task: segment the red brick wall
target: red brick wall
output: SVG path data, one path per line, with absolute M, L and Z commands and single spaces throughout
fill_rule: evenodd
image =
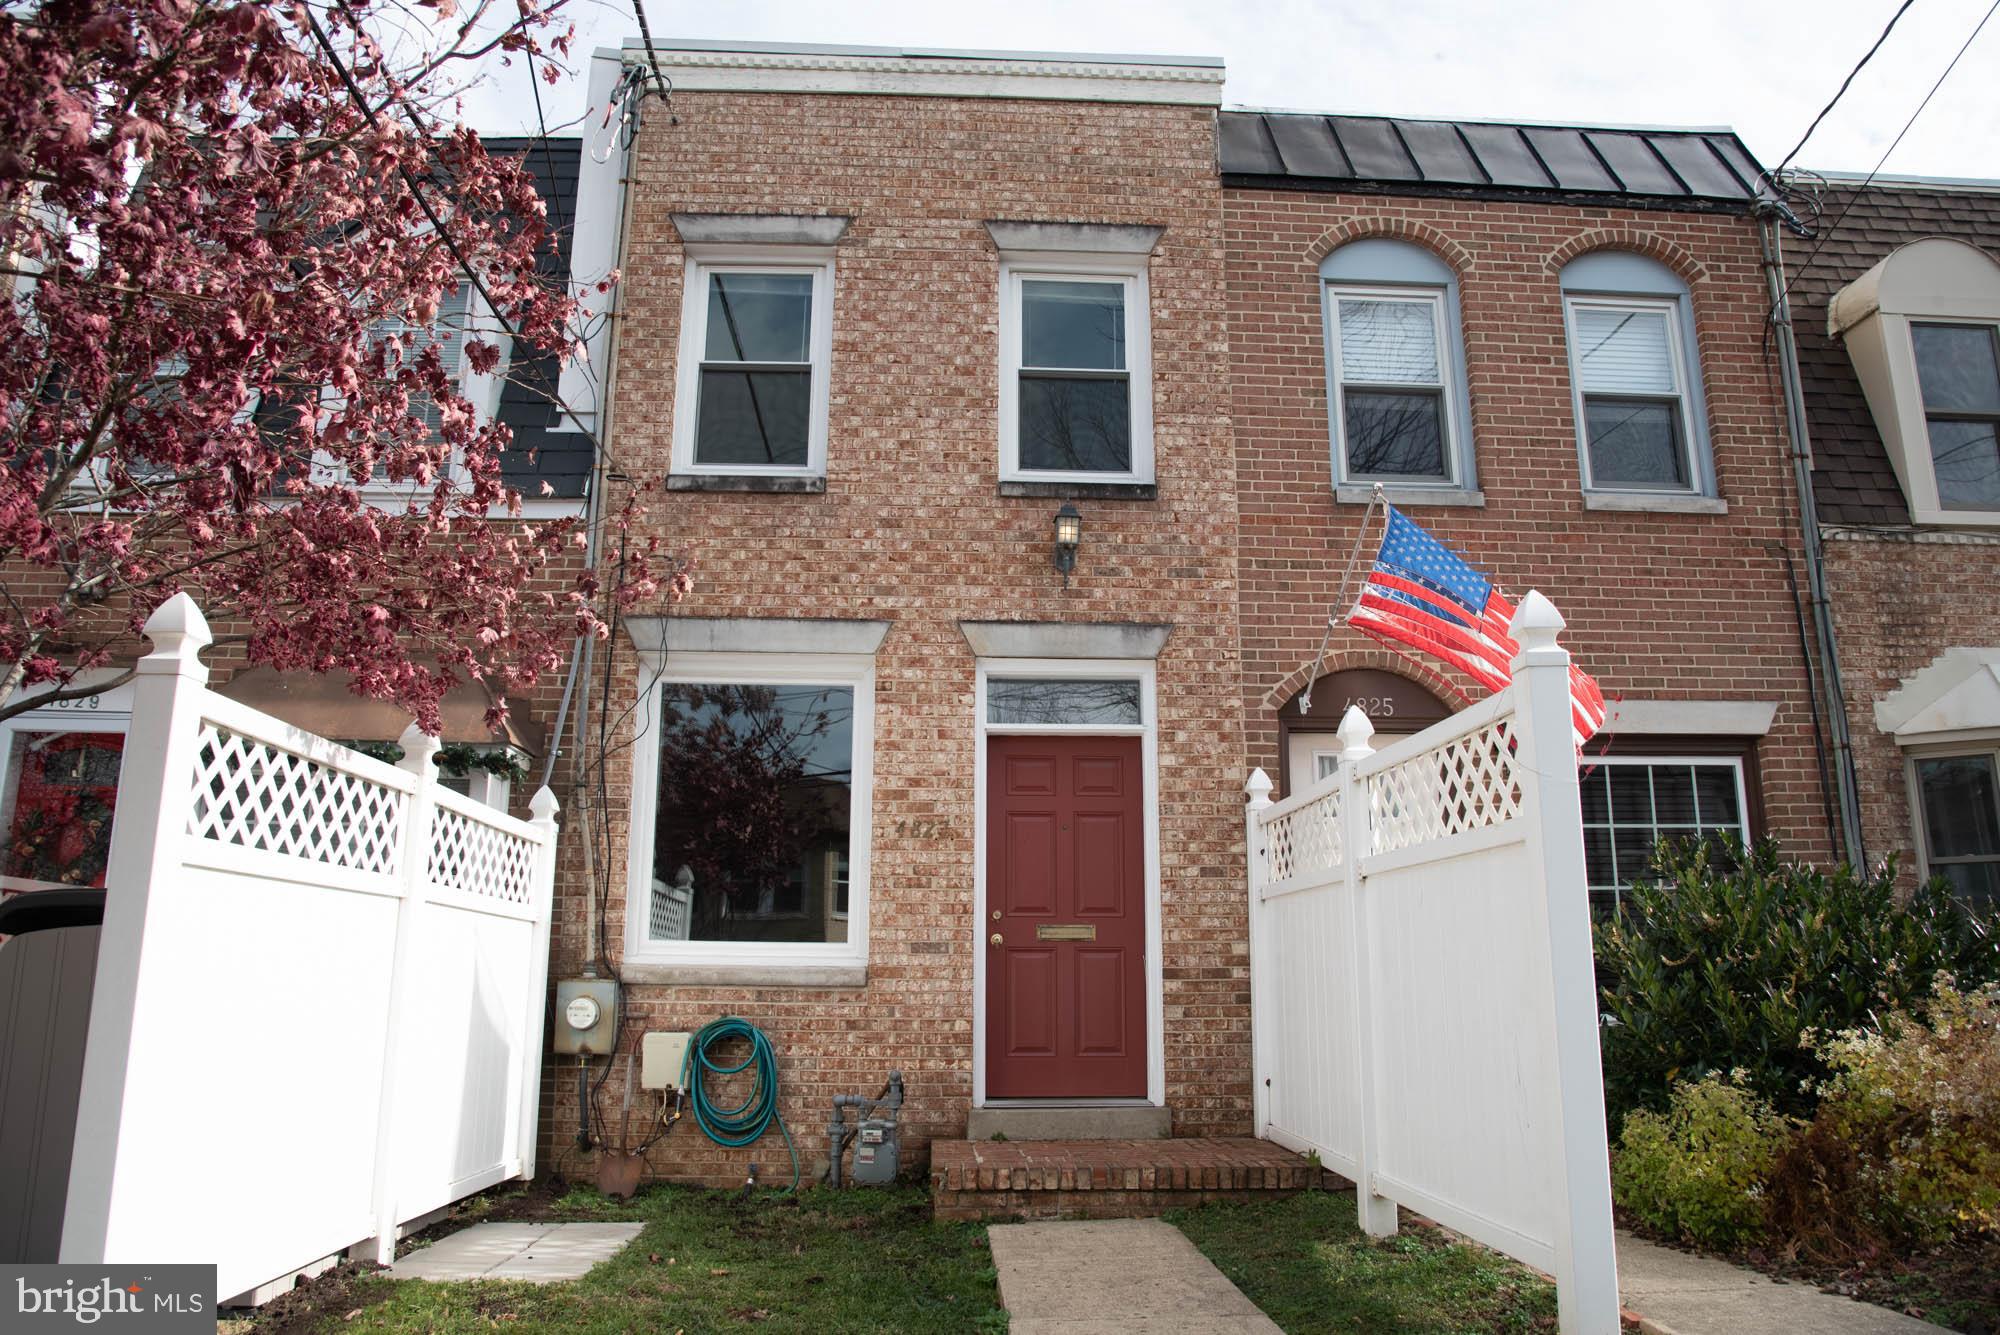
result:
M 1871 863 L 1894 854 L 1906 885 L 1914 885 L 1917 866 L 1914 827 L 1903 751 L 1875 722 L 1874 705 L 1951 646 L 1985 647 L 2000 644 L 2000 606 L 1990 592 L 2000 586 L 2000 547 L 1990 535 L 1925 534 L 1922 540 L 1857 532 L 1832 537 L 1825 545 L 1828 578 L 1863 816 L 1863 841 Z
M 616 388 L 615 469 L 654 482 L 669 470 L 683 255 L 669 212 L 840 213 L 855 219 L 837 256 L 826 494 L 651 494 L 649 528 L 699 561 L 688 616 L 853 616 L 893 622 L 878 655 L 870 965 L 865 988 L 632 986 L 629 1031 L 690 1028 L 732 1012 L 765 1027 L 779 1050 L 787 1116 L 808 1162 L 821 1157 L 832 1095 L 877 1089 L 892 1066 L 906 1072 L 917 1163 L 928 1137 L 961 1135 L 972 1089 L 974 881 L 974 657 L 957 627 L 961 618 L 1173 623 L 1158 682 L 1167 1099 L 1179 1134 L 1246 1133 L 1250 1106 L 1240 793 L 1243 776 L 1234 592 L 1236 512 L 1223 366 L 1226 335 L 1212 112 L 1189 108 L 934 98 L 676 93 L 677 125 L 653 116 L 639 142 Z M 998 496 L 998 258 L 982 222 L 994 218 L 1163 225 L 1150 273 L 1158 500 L 1078 499 L 1085 527 L 1076 575 L 1066 591 L 1050 563 L 1052 500 Z M 769 1173 L 785 1168 L 782 1145 L 725 1153 L 685 1124 L 649 1156 L 660 1176 L 736 1183 L 753 1157 Z M 560 892 L 556 976 L 580 966 L 585 906 L 576 810 L 570 810 Z M 608 765 L 612 952 L 622 940 L 630 754 L 618 746 Z M 545 1164 L 576 1172 L 573 1068 L 552 1067 Z M 631 643 L 619 640 L 610 701 L 617 717 L 636 690 Z
M 1332 491 L 1318 262 L 1342 242 L 1369 236 L 1402 237 L 1437 252 L 1459 276 L 1481 508 L 1412 508 L 1411 515 L 1514 594 L 1535 586 L 1553 599 L 1570 623 L 1565 641 L 1611 697 L 1778 700 L 1775 728 L 1755 749 L 1768 827 L 1792 853 L 1824 858 L 1828 843 L 1793 602 L 1773 543 L 1798 544 L 1776 369 L 1762 343 L 1764 300 L 1755 231 L 1747 217 L 1230 188 L 1224 192 L 1234 417 L 1238 457 L 1245 710 L 1251 760 L 1269 768 L 1278 763 L 1276 711 L 1304 682 L 1364 508 L 1336 503 Z M 1690 284 L 1724 516 L 1587 511 L 1581 494 L 1558 271 L 1566 259 L 1604 246 L 1635 250 L 1665 262 Z M 1355 632 L 1336 631 L 1324 668 L 1385 667 L 1423 677 Z

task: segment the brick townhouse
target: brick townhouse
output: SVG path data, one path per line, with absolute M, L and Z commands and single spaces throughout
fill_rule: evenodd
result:
M 647 483 L 651 532 L 697 561 L 695 593 L 679 605 L 636 609 L 598 662 L 612 744 L 590 755 L 586 798 L 566 812 L 553 976 L 610 963 L 623 982 L 622 1055 L 643 1031 L 688 1031 L 729 1013 L 760 1025 L 779 1052 L 785 1115 L 811 1173 L 834 1095 L 874 1092 L 899 1068 L 915 1147 L 1023 1099 L 1110 1104 L 1136 1134 L 1240 1134 L 1250 1114 L 1236 596 L 1236 516 L 1215 114 L 1223 72 L 1213 61 L 665 45 L 672 108 L 649 107 L 628 161 L 597 169 L 629 178 L 609 444 L 616 476 Z M 726 1152 L 685 1125 L 649 1155 L 655 1173 L 741 1183 L 746 1160 L 783 1174 L 782 1146 Z M 577 1132 L 576 1066 L 558 1059 L 550 1072 L 549 1161 L 560 1169 Z M 625 1075 L 612 1063 L 604 1127 L 618 1141 Z
M 1896 855 L 1906 880 L 1942 874 L 1969 900 L 2000 902 L 2000 478 L 2000 359 L 2000 182 L 1834 180 L 1819 188 L 1819 239 L 1788 242 L 1787 266 L 1814 465 L 1813 479 L 1859 790 L 1864 850 L 1871 860 Z
M 620 154 L 588 154 L 579 194 L 625 198 L 608 436 L 613 490 L 647 483 L 651 533 L 699 562 L 693 596 L 628 616 L 597 670 L 608 745 L 587 747 L 560 878 L 554 976 L 611 970 L 623 985 L 618 1051 L 734 1013 L 762 1026 L 778 1050 L 790 1126 L 817 1129 L 833 1099 L 905 1073 L 912 1145 L 970 1134 L 1243 1135 L 1251 1124 L 1241 796 L 1251 764 L 1295 782 L 1324 765 L 1325 735 L 1355 700 L 1389 737 L 1443 717 L 1471 684 L 1337 633 L 1309 716 L 1296 703 L 1373 485 L 1517 593 L 1540 586 L 1570 617 L 1570 643 L 1616 701 L 1586 796 L 1593 883 L 1609 898 L 1660 833 L 1731 829 L 1823 857 L 1830 838 L 1788 555 L 1797 526 L 1780 395 L 1765 353 L 1753 161 L 1728 132 L 1620 132 L 1218 112 L 1220 65 L 1199 60 L 656 43 L 674 91 Z M 653 1173 L 723 1184 L 779 1149 L 728 1150 L 679 1130 L 649 1153 Z M 552 1067 L 544 1132 L 560 1167 L 579 1128 L 576 1066 Z M 619 1141 L 624 1070 L 590 1066 L 598 1130 Z M 643 53 L 635 43 L 594 63 L 600 92 Z
M 1325 637 L 1327 611 L 1354 603 L 1342 576 L 1358 542 L 1364 568 L 1382 537 L 1381 517 L 1366 507 L 1373 488 L 1517 597 L 1539 587 L 1568 619 L 1566 641 L 1614 706 L 1583 776 L 1588 874 L 1601 906 L 1646 865 L 1656 837 L 1699 830 L 1775 836 L 1793 856 L 1830 855 L 1829 806 L 1817 759 L 1800 608 L 1791 591 L 1798 519 L 1779 384 L 1764 338 L 1765 291 L 1754 206 L 1758 168 L 1734 134 L 1223 112 L 1219 132 L 1230 315 L 1232 414 L 1238 461 L 1244 710 L 1251 757 L 1291 789 L 1337 764 L 1335 729 L 1349 704 L 1362 705 L 1382 738 L 1412 733 L 1484 692 L 1430 660 L 1408 660 L 1345 626 Z

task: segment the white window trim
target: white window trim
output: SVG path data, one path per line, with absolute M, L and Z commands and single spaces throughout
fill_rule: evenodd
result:
M 1635 765 L 1656 766 L 1685 766 L 1692 767 L 1728 765 L 1734 770 L 1738 809 L 1738 835 L 1747 845 L 1752 836 L 1744 757 L 1737 755 L 1704 755 L 1655 753 L 1639 755 L 1601 756 L 1584 755 L 1579 761 L 1579 769 Z M 1622 893 L 1625 886 L 1610 887 L 1593 885 L 1588 887 L 1589 891 Z M 1659 824 L 1656 818 L 1648 823 L 1657 831 Z M 1613 820 L 1609 827 L 1614 831 L 1620 826 Z
M 1155 480 L 1149 255 L 1042 252 L 1003 255 L 1000 266 L 999 393 L 1000 480 L 1011 482 L 1152 484 Z M 1033 279 L 1071 280 L 1080 278 L 1122 282 L 1125 288 L 1126 354 L 1129 394 L 1132 468 L 1125 472 L 1029 469 L 1019 465 L 1019 385 L 1022 335 L 1021 302 L 1022 282 Z
M 1151 659 L 1006 658 L 977 660 L 973 706 L 975 725 L 974 875 L 973 940 L 983 944 L 987 933 L 987 738 L 1006 735 L 1140 736 L 1144 835 L 1145 970 L 1147 1033 L 1147 1105 L 1165 1107 L 1164 989 L 1157 735 L 1157 664 Z M 987 686 L 990 678 L 1136 679 L 1140 684 L 1141 722 L 1137 725 L 989 724 Z M 973 958 L 973 1107 L 986 1107 L 987 949 L 976 943 Z
M 1678 297 L 1564 293 L 1564 323 L 1579 463 L 1584 492 L 1610 496 L 1702 497 L 1712 495 L 1713 484 L 1703 445 L 1707 435 L 1699 419 L 1692 370 L 1684 337 L 1682 303 Z M 1685 487 L 1639 486 L 1597 483 L 1592 476 L 1582 370 L 1578 360 L 1578 339 L 1574 313 L 1582 306 L 1617 311 L 1647 311 L 1662 314 L 1668 331 L 1671 363 L 1680 418 L 1681 447 L 1688 483 Z
M 1919 761 L 1969 756 L 1993 757 L 1996 773 L 2000 775 L 2000 729 L 1972 733 L 1948 743 L 1904 748 L 1904 766 L 1908 805 L 1919 881 L 1928 881 L 1935 874 L 1928 845 L 1928 826 L 1918 771 Z M 1955 859 L 1961 863 L 1978 859 Z
M 703 244 L 686 244 L 673 427 L 672 472 L 683 475 L 746 477 L 824 477 L 826 470 L 830 392 L 835 261 L 833 247 L 783 244 Z M 805 465 L 701 464 L 694 459 L 699 416 L 700 371 L 706 341 L 709 277 L 718 272 L 809 274 L 813 277 L 811 327 L 808 335 L 811 372 L 807 458 Z
M 875 667 L 872 655 L 729 652 L 677 652 L 666 656 L 642 651 L 640 677 L 645 695 L 633 747 L 632 804 L 628 854 L 625 957 L 628 963 L 770 969 L 863 966 L 867 963 L 868 908 L 875 729 L 874 698 Z M 845 942 L 664 942 L 649 940 L 646 930 L 649 915 L 636 909 L 651 895 L 658 794 L 658 693 L 665 683 L 797 684 L 847 687 L 853 692 L 849 860 L 850 871 L 849 940 Z
M 1457 362 L 1451 339 L 1452 306 L 1447 289 L 1431 286 L 1365 284 L 1335 279 L 1323 279 L 1326 351 L 1331 395 L 1329 407 L 1334 448 L 1337 485 L 1368 486 L 1378 481 L 1387 486 L 1455 491 L 1465 488 L 1464 441 L 1460 438 L 1466 405 L 1459 401 Z M 1339 303 L 1344 298 L 1426 304 L 1431 307 L 1443 428 L 1442 451 L 1446 472 L 1442 478 L 1419 474 L 1358 475 L 1348 461 L 1344 403 L 1347 388 L 1340 338 Z M 1410 383 L 1359 381 L 1353 387 L 1362 389 L 1405 390 L 1430 387 Z
M 117 734 L 129 734 L 133 693 L 129 683 L 96 695 L 59 702 L 19 714 L 0 724 L 0 796 L 7 792 L 12 782 L 11 766 L 14 740 L 17 733 L 62 732 Z M 33 888 L 30 882 L 14 883 L 11 877 L 0 888 L 16 892 Z M 115 838 L 116 808 L 114 804 L 112 825 Z M 0 829 L 0 836 L 7 834 L 8 830 Z

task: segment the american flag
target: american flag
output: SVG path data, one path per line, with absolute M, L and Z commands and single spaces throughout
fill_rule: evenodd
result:
M 1506 631 L 1515 609 L 1490 580 L 1390 505 L 1387 526 L 1376 560 L 1347 623 L 1382 642 L 1405 644 L 1460 668 L 1491 691 L 1503 690 L 1511 681 L 1511 663 L 1519 648 Z M 1579 747 L 1602 726 L 1607 708 L 1597 681 L 1572 664 L 1570 678 L 1573 730 Z

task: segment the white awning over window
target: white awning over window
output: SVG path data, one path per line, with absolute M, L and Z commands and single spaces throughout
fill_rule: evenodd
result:
M 1952 735 L 2000 729 L 2000 647 L 1961 647 L 1948 648 L 1929 665 L 1903 681 L 1899 688 L 1878 702 L 1875 711 L 1877 725 L 1903 745 L 1945 740 Z

